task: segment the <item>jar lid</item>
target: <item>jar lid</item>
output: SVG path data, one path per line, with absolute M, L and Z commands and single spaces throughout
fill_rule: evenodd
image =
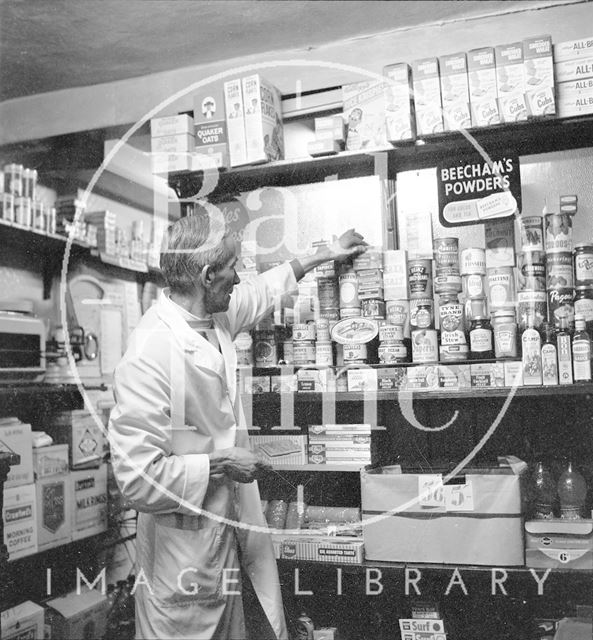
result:
M 593 284 L 589 285 L 580 285 L 575 287 L 575 291 L 589 291 L 593 292 Z
M 575 243 L 573 247 L 574 251 L 581 248 L 591 249 L 593 252 L 593 242 L 582 242 L 578 243 Z

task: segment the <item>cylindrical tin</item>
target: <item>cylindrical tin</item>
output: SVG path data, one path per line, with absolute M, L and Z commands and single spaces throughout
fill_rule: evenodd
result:
M 410 299 L 416 299 L 429 297 L 433 295 L 432 276 L 432 261 L 428 259 L 416 259 L 408 261 L 408 276 L 410 295 Z
M 14 203 L 14 222 L 19 225 L 26 227 L 31 227 L 32 221 L 32 216 L 31 201 L 29 198 L 21 197 L 16 197 Z
M 14 222 L 14 195 L 7 193 L 2 193 L 0 196 L 0 219 L 10 223 Z
M 573 256 L 571 252 L 548 252 L 546 255 L 546 289 L 558 289 L 573 288 L 574 284 Z
M 518 292 L 517 297 L 517 312 L 516 316 L 518 320 L 519 329 L 521 332 L 528 327 L 528 320 L 531 316 L 534 320 L 534 325 L 537 329 L 547 318 L 547 296 L 545 291 L 531 291 L 527 290 Z
M 479 274 L 469 274 L 462 276 L 462 289 L 465 299 L 486 298 L 486 279 L 485 275 Z
M 320 342 L 331 342 L 330 329 L 330 323 L 328 319 L 320 317 L 315 320 L 316 339 Z
M 316 358 L 316 350 L 314 341 L 302 341 L 300 342 L 293 342 L 293 357 L 295 365 L 300 365 L 315 364 Z
M 543 222 L 543 217 L 538 215 L 528 216 L 521 215 L 519 218 L 520 236 L 520 242 L 521 250 L 525 252 L 530 251 L 544 251 Z
M 529 290 L 536 290 L 545 291 L 546 287 L 546 254 L 542 251 L 520 252 L 517 257 L 517 287 L 518 291 Z
M 378 347 L 378 358 L 380 363 L 385 364 L 391 364 L 407 362 L 408 355 L 407 354 L 407 349 L 402 341 L 391 341 L 387 342 L 381 342 Z
M 256 367 L 267 367 L 277 365 L 277 347 L 275 337 L 275 333 L 273 329 L 261 329 L 254 332 L 254 341 L 253 345 L 254 357 Z
M 548 308 L 548 320 L 554 323 L 556 327 L 559 327 L 561 318 L 567 319 L 570 328 L 574 328 L 574 291 L 571 287 L 566 289 L 558 289 L 548 290 L 547 294 Z
M 376 299 L 365 299 L 361 301 L 361 312 L 362 317 L 374 318 L 378 320 L 385 319 L 385 302 L 381 299 Z
M 575 286 L 577 287 L 589 285 L 593 285 L 593 244 L 589 243 L 580 243 L 575 245 L 574 250 L 574 262 Z
M 360 306 L 356 307 L 346 308 L 340 308 L 340 319 L 355 317 L 361 317 L 362 314 Z
M 321 278 L 317 278 L 317 286 L 319 305 L 320 309 L 333 308 L 338 308 L 340 303 L 339 291 L 339 287 L 337 278 L 319 277 Z
M 433 250 L 436 269 L 443 268 L 452 267 L 456 268 L 457 272 L 459 271 L 458 241 L 458 237 L 449 237 L 445 238 L 435 238 L 433 241 Z
M 458 267 L 441 267 L 436 270 L 434 281 L 434 289 L 435 293 L 459 293 L 462 289 L 462 279 L 458 269 Z
M 403 299 L 401 300 L 392 300 L 386 301 L 386 319 L 387 323 L 402 326 L 409 325 L 410 304 L 408 300 Z
M 574 309 L 575 316 L 580 315 L 585 318 L 588 332 L 593 328 L 593 285 L 589 285 L 587 286 L 579 286 L 575 288 Z
M 458 300 L 456 295 L 442 297 L 439 306 L 440 343 L 439 352 L 439 359 L 442 361 L 453 361 L 466 360 L 468 356 L 468 347 L 464 324 L 464 319 L 463 306 Z
M 21 197 L 23 194 L 23 183 L 22 183 L 24 167 L 18 164 L 8 164 L 3 167 L 4 177 L 4 192 L 11 194 L 15 197 Z
M 379 326 L 379 340 L 381 343 L 386 342 L 402 341 L 404 337 L 403 325 L 384 324 Z
M 434 363 L 438 362 L 438 346 L 437 331 L 434 329 L 416 329 L 412 331 L 412 362 L 419 363 Z
M 545 215 L 545 252 L 560 251 L 572 251 L 573 247 L 572 240 L 572 219 L 570 215 L 565 213 L 550 213 Z
M 477 247 L 470 247 L 472 248 L 467 248 L 461 251 L 461 267 L 460 271 L 462 275 L 479 274 L 486 275 L 486 266 L 485 249 Z
M 316 337 L 316 328 L 314 322 L 308 322 L 306 323 L 298 323 L 293 325 L 292 330 L 292 336 L 294 342 L 310 341 L 315 341 Z
M 349 270 L 339 275 L 339 297 L 340 309 L 352 308 L 356 308 L 360 306 L 360 302 L 358 296 L 358 279 L 354 270 Z
M 317 341 L 315 345 L 315 364 L 321 366 L 333 366 L 333 347 L 331 342 L 321 342 Z
M 366 363 L 368 355 L 368 352 L 366 343 L 349 343 L 343 345 L 343 357 L 344 363 L 349 363 L 354 361 L 364 363 Z
M 418 325 L 418 309 L 421 308 L 420 321 L 422 325 L 426 325 L 426 315 L 425 311 L 428 311 L 430 323 L 427 326 L 434 327 L 434 302 L 433 298 L 424 298 L 420 299 L 410 300 L 410 323 L 411 329 L 424 328 Z
M 487 269 L 487 274 L 488 296 L 489 306 L 491 311 L 514 304 L 515 300 L 515 287 L 513 267 L 499 267 Z
M 340 310 L 336 307 L 337 308 L 319 309 L 319 319 L 327 319 L 330 323 L 338 321 L 340 318 Z
M 254 362 L 253 351 L 253 341 L 251 335 L 246 331 L 238 334 L 234 341 L 234 344 L 237 357 L 237 365 L 242 366 L 253 366 Z

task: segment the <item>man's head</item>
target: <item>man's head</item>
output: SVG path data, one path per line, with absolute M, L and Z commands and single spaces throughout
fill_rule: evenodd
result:
M 235 268 L 237 260 L 237 246 L 221 218 L 208 212 L 201 212 L 180 219 L 168 229 L 165 249 L 161 252 L 160 264 L 166 283 L 174 294 L 192 297 L 200 297 L 204 304 L 204 312 L 213 313 L 227 310 L 233 288 L 239 281 Z

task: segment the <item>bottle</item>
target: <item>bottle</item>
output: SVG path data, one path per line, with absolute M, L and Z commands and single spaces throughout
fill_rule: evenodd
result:
M 573 367 L 574 377 L 574 382 L 591 381 L 592 377 L 591 364 L 591 339 L 586 329 L 585 319 L 581 314 L 575 317 L 575 332 L 572 339 Z
M 515 312 L 513 308 L 506 308 L 493 312 L 493 325 L 495 352 L 496 359 L 503 358 L 517 358 L 517 328 Z
M 472 322 L 469 334 L 470 340 L 470 359 L 475 360 L 489 359 L 494 358 L 493 341 L 493 334 L 492 327 L 487 317 L 475 316 Z
M 559 385 L 573 384 L 572 349 L 572 337 L 569 328 L 569 322 L 567 317 L 561 317 L 559 321 L 559 327 L 556 333 L 556 338 L 558 362 L 558 367 Z
M 523 385 L 530 386 L 542 385 L 541 337 L 535 326 L 535 320 L 534 316 L 530 314 L 527 319 L 527 327 L 523 332 L 521 337 L 522 351 Z
M 560 510 L 562 519 L 571 520 L 576 520 L 581 519 L 587 491 L 585 480 L 579 472 L 573 469 L 572 462 L 569 460 L 565 469 L 558 480 L 558 493 L 560 501 Z
M 296 622 L 295 627 L 295 640 L 313 640 L 314 634 L 313 635 L 314 627 L 313 623 L 311 619 L 306 613 L 302 612 Z
M 545 321 L 542 325 L 543 342 L 541 350 L 542 370 L 542 380 L 544 386 L 554 385 L 558 385 L 558 365 L 556 341 L 556 336 L 553 324 Z
M 537 462 L 530 483 L 530 489 L 532 493 L 532 500 L 533 518 L 549 520 L 554 518 L 553 509 L 553 505 L 556 495 L 556 486 L 551 473 L 545 466 L 542 461 Z

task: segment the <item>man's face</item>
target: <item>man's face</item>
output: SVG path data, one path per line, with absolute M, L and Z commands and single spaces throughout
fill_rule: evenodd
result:
M 208 313 L 224 312 L 228 309 L 232 292 L 234 287 L 240 280 L 235 269 L 238 259 L 236 244 L 232 238 L 227 236 L 224 240 L 226 246 L 230 253 L 230 257 L 222 268 L 214 272 L 210 286 L 206 288 L 205 299 L 205 308 Z

